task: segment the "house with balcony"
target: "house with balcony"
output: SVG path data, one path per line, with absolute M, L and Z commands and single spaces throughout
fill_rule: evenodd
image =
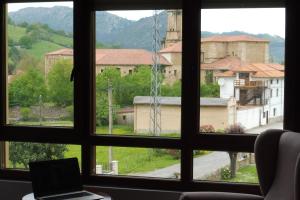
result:
M 263 63 L 254 63 L 250 64 L 235 66 L 224 72 L 217 73 L 215 76 L 216 81 L 220 86 L 220 98 L 227 98 L 234 97 L 237 102 L 237 123 L 242 123 L 248 128 L 266 124 L 275 121 L 282 120 L 283 115 L 284 91 L 284 66 L 279 64 Z

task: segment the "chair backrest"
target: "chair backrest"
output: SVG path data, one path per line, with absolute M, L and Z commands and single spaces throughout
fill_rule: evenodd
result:
M 293 132 L 280 130 L 269 130 L 260 134 L 257 139 L 255 145 L 255 149 L 257 169 L 261 188 L 262 192 L 265 197 L 265 200 L 299 200 L 299 193 L 300 187 L 299 182 L 300 156 L 300 133 Z

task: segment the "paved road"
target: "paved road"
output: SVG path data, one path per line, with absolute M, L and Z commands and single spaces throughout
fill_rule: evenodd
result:
M 264 126 L 262 126 L 255 128 L 247 130 L 247 133 L 259 134 L 264 131 L 268 129 L 282 129 L 283 127 L 283 122 L 276 122 L 274 123 L 268 124 Z
M 217 171 L 219 169 L 229 164 L 230 161 L 227 152 L 214 152 L 195 158 L 194 159 L 194 178 L 195 178 L 199 179 L 204 178 L 212 173 Z M 180 164 L 176 164 L 174 165 L 160 169 L 149 172 L 135 174 L 133 175 L 152 177 L 161 177 L 166 178 L 175 177 L 175 173 L 180 173 Z
M 212 174 L 221 168 L 226 166 L 229 165 L 230 161 L 229 157 L 227 152 L 214 152 L 195 158 L 194 159 L 194 167 L 193 171 L 194 175 L 194 178 L 199 179 L 203 179 L 208 176 Z M 165 168 L 155 170 L 150 172 L 145 172 L 143 173 L 131 174 L 134 175 L 152 177 L 157 177 L 166 178 L 175 177 L 175 173 L 180 173 L 180 164 L 176 164 Z M 284 123 L 280 122 L 276 122 L 278 123 L 274 123 L 259 127 L 247 130 L 248 133 L 258 134 L 268 129 L 282 129 Z

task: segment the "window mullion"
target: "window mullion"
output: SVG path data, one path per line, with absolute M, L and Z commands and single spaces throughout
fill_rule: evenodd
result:
M 181 168 L 181 173 L 182 181 L 187 184 L 191 182 L 193 178 L 193 154 L 192 143 L 194 135 L 199 132 L 199 99 L 200 95 L 199 86 L 199 65 L 199 60 L 200 50 L 199 41 L 200 19 L 200 10 L 199 1 L 183 1 L 183 44 L 182 48 L 183 53 L 182 57 L 183 57 L 182 61 L 183 65 L 182 70 L 182 101 L 181 128 L 183 147 L 182 151 Z
M 6 5 L 3 1 L 0 4 L 0 27 L 1 25 L 0 32 L 0 53 L 1 57 L 0 62 L 0 103 L 1 107 L 0 118 L 0 126 L 3 126 L 6 122 L 6 110 L 7 112 L 6 95 L 7 92 L 6 87 L 6 78 L 7 80 L 6 71 L 6 61 L 7 57 L 6 46 L 7 39 L 6 28 Z
M 88 5 L 92 2 L 88 1 L 81 0 L 79 1 L 74 1 L 74 72 L 75 81 L 74 98 L 74 125 L 75 131 L 81 136 L 81 140 L 82 170 L 82 174 L 85 181 L 92 172 L 93 164 L 93 147 L 88 143 L 88 139 L 90 135 L 93 131 L 94 124 L 93 97 L 93 54 L 93 43 L 94 43 L 92 26 L 93 27 L 92 13 Z

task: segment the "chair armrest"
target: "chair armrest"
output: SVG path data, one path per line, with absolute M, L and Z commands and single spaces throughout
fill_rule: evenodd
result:
M 263 200 L 263 197 L 255 195 L 238 193 L 216 192 L 185 192 L 181 194 L 180 200 Z

